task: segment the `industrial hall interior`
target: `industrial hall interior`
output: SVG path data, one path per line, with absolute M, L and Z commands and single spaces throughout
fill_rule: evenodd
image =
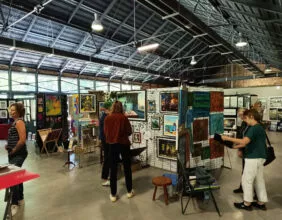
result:
M 6 220 L 113 220 L 190 219 L 231 220 L 282 220 L 282 175 L 281 170 L 282 151 L 279 147 L 282 136 L 282 0 L 247 0 L 0 0 L 0 217 Z

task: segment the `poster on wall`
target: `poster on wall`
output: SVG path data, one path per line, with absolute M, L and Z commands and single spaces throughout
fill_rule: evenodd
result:
M 46 95 L 45 98 L 45 104 L 46 116 L 57 116 L 62 114 L 61 107 L 61 100 L 59 95 Z
M 84 113 L 85 111 L 85 113 L 96 112 L 96 95 L 86 94 L 81 94 L 80 97 L 80 113 Z
M 8 118 L 8 114 L 7 110 L 0 110 L 0 118 L 3 119 L 7 119 Z
M 167 136 L 171 136 L 175 137 L 176 136 L 178 117 L 177 115 L 164 115 L 164 128 L 163 132 L 164 130 L 164 135 Z
M 163 112 L 168 112 L 166 113 L 172 112 L 177 113 L 178 111 L 178 93 L 180 92 L 161 92 L 160 95 L 160 111 Z
M 244 106 L 244 98 L 242 97 L 238 97 L 238 108 L 243 108 Z
M 158 157 L 171 160 L 177 160 L 176 142 L 174 139 L 173 139 L 158 137 L 157 140 L 157 153 Z
M 236 129 L 236 118 L 224 118 L 224 129 Z
M 132 142 L 135 143 L 141 143 L 141 133 L 139 132 L 133 132 L 132 137 Z
M 230 106 L 230 97 L 229 96 L 225 96 L 224 99 L 224 108 L 229 108 Z
M 131 120 L 145 121 L 146 119 L 146 91 L 140 90 L 142 91 L 138 91 L 118 92 L 117 95 L 117 100 L 121 102 L 123 105 L 124 111 L 126 116 Z
M 156 102 L 153 100 L 148 100 L 148 106 L 147 104 L 148 108 L 148 113 L 155 113 L 156 111 Z
M 3 100 L 1 100 L 0 103 L 0 109 L 6 109 L 7 107 L 7 101 Z
M 231 96 L 230 99 L 230 108 L 237 108 L 238 103 L 237 98 L 237 96 Z
M 151 129 L 154 130 L 160 130 L 160 125 L 161 127 L 160 122 L 160 117 L 151 117 Z

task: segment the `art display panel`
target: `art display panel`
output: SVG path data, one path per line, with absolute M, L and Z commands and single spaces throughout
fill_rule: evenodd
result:
M 87 113 L 96 112 L 96 95 L 86 94 L 81 94 L 80 97 L 80 113 Z
M 45 104 L 46 116 L 57 116 L 62 114 L 61 107 L 61 100 L 60 96 L 56 95 L 46 95 L 45 98 Z
M 146 91 L 142 91 L 138 91 L 118 92 L 117 95 L 117 100 L 121 102 L 123 105 L 124 110 L 125 114 L 130 120 L 145 121 L 146 121 Z
M 171 160 L 177 160 L 176 140 L 172 139 L 159 137 L 158 139 L 157 137 L 157 153 L 158 157 Z
M 160 95 L 160 112 L 166 112 L 177 113 L 178 111 L 178 104 L 179 100 L 178 96 L 179 92 L 161 92 Z

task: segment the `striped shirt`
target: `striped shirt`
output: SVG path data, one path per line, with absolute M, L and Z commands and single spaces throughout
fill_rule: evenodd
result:
M 16 127 L 16 123 L 18 120 L 22 120 L 23 119 L 19 119 L 14 122 L 13 122 L 11 127 L 10 128 L 8 132 L 8 147 L 10 152 L 13 148 L 15 148 L 19 140 L 19 135 Z M 26 145 L 25 143 L 20 149 L 13 154 L 13 156 L 18 155 L 23 155 L 27 154 L 27 150 Z

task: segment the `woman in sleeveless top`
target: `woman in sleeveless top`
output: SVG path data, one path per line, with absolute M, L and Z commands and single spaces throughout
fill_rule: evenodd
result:
M 23 120 L 24 114 L 25 114 L 25 110 L 23 104 L 19 103 L 13 103 L 10 107 L 10 115 L 14 120 L 14 121 L 9 130 L 8 137 L 8 142 L 6 146 L 6 150 L 8 151 L 8 155 L 9 163 L 21 167 L 26 158 L 28 154 L 26 146 L 26 131 L 25 124 Z M 12 215 L 13 215 L 17 212 L 18 208 L 19 205 L 24 203 L 23 188 L 23 184 L 20 184 L 13 187 L 12 188 L 13 195 L 12 196 Z

